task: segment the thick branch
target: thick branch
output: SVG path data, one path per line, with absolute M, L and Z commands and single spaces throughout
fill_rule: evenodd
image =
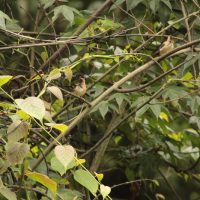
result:
M 85 110 L 76 117 L 69 126 L 68 130 L 64 133 L 59 135 L 46 149 L 44 152 L 44 154 L 45 156 L 49 154 L 53 147 L 56 145 L 57 141 L 59 141 L 69 133 L 78 123 L 82 121 L 82 120 L 91 110 L 116 89 L 127 81 L 131 79 L 142 72 L 146 71 L 148 69 L 154 64 L 157 62 L 162 60 L 172 54 L 182 49 L 184 49 L 193 45 L 198 45 L 196 44 L 200 43 L 200 39 L 193 41 L 183 45 L 173 50 L 162 56 L 158 57 L 155 58 L 155 59 L 148 62 L 127 75 L 118 81 L 112 86 L 109 88 L 93 101 L 91 103 L 91 107 L 86 107 Z M 32 169 L 34 169 L 39 165 L 43 158 L 41 155 L 33 166 Z

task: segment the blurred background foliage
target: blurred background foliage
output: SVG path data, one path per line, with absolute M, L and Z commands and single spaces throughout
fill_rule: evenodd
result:
M 54 122 L 69 125 L 73 119 L 77 117 L 85 106 L 85 102 L 69 94 L 80 81 L 80 77 L 85 77 L 88 89 L 84 99 L 90 102 L 116 82 L 151 59 L 151 56 L 169 34 L 174 39 L 176 47 L 199 38 L 199 22 L 200 2 L 196 0 L 118 0 L 99 16 L 95 20 L 88 28 L 83 31 L 76 42 L 68 46 L 67 50 L 46 68 L 41 70 L 41 66 L 56 50 L 62 46 L 61 42 L 71 38 L 74 32 L 90 17 L 92 13 L 102 5 L 104 1 L 90 0 L 85 1 L 77 0 L 0 0 L 0 55 L 1 75 L 10 75 L 14 77 L 4 88 L 14 99 L 40 95 L 44 91 L 41 97 L 48 106 L 49 114 L 44 121 L 50 123 Z M 81 157 L 107 133 L 111 132 L 108 138 L 94 150 L 85 156 L 87 169 L 104 174 L 103 183 L 110 186 L 130 181 L 130 183 L 112 189 L 111 195 L 112 199 L 151 200 L 178 200 L 195 200 L 200 199 L 199 190 L 200 173 L 199 156 L 200 141 L 199 137 L 200 119 L 199 77 L 200 65 L 199 45 L 162 61 L 128 81 L 104 99 L 62 140 L 62 144 L 69 144 L 73 146 Z M 13 106 L 13 102 L 3 91 L 0 96 L 1 115 L 0 120 L 0 137 L 6 144 L 8 139 L 7 131 L 11 124 L 18 120 L 26 121 L 29 125 L 29 137 L 23 140 L 31 147 L 28 155 L 22 155 L 28 163 L 21 163 L 17 161 L 17 165 L 7 165 L 5 156 L 8 152 L 3 143 L 0 149 L 1 156 L 0 173 L 4 185 L 13 188 L 19 199 L 44 199 L 48 199 L 31 190 L 26 193 L 26 189 L 20 186 L 30 186 L 45 192 L 44 187 L 36 182 L 30 181 L 23 177 L 23 167 L 31 165 L 52 139 L 35 122 L 20 115 L 17 109 L 9 106 Z M 53 179 L 59 184 L 58 199 L 73 199 L 75 196 L 82 200 L 81 194 L 88 197 L 86 192 L 75 183 L 69 171 L 62 176 L 51 165 L 51 153 L 45 161 L 40 164 L 37 171 Z M 57 86 L 56 92 L 48 92 L 44 89 L 46 80 L 50 81 L 50 86 Z M 133 114 L 114 129 L 113 124 L 117 123 L 127 114 L 135 110 Z M 151 101 L 146 103 L 162 86 L 164 90 Z M 44 127 L 56 137 L 60 131 Z M 31 44 L 54 43 L 54 45 L 43 45 L 32 48 Z M 161 74 L 172 71 L 156 80 Z M 125 92 L 134 88 L 139 88 L 132 92 Z M 79 191 L 72 194 L 72 189 Z M 59 98 L 60 92 L 64 98 Z M 60 195 L 67 193 L 68 197 Z M 140 89 L 143 84 L 147 86 Z M 171 69 L 179 65 L 175 70 Z M 143 104 L 142 108 L 138 109 Z

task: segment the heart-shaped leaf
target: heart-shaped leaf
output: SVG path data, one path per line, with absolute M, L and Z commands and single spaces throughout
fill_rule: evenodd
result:
M 22 163 L 24 159 L 27 155 L 29 151 L 30 148 L 28 144 L 16 142 L 12 143 L 8 143 L 6 146 L 6 155 L 7 159 L 10 163 L 14 165 L 17 164 L 22 164 Z
M 19 108 L 28 114 L 32 117 L 33 117 L 41 121 L 42 121 L 43 117 L 44 119 L 45 113 L 45 107 L 43 102 L 40 98 L 36 97 L 29 97 L 25 99 L 16 99 L 15 102 L 17 104 Z
M 106 186 L 102 184 L 100 186 L 100 192 L 103 197 L 103 199 L 104 199 L 108 196 L 111 191 L 111 188 L 108 186 Z
M 54 96 L 61 100 L 63 100 L 63 95 L 59 87 L 53 86 L 49 86 L 51 87 L 47 87 L 47 90 L 51 92 Z
M 68 145 L 59 145 L 55 147 L 54 152 L 56 157 L 59 161 L 65 168 L 65 169 L 69 167 L 68 166 L 74 159 L 75 154 L 75 150 L 72 146 Z
M 17 142 L 21 139 L 27 136 L 28 134 L 28 128 L 29 128 L 27 123 L 23 121 L 18 120 L 14 122 L 8 127 L 7 133 L 8 135 L 8 141 L 11 142 Z

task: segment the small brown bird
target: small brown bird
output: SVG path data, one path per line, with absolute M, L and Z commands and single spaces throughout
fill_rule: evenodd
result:
M 154 53 L 154 56 L 158 55 L 161 56 L 171 51 L 172 49 L 173 51 L 174 46 L 174 42 L 171 38 L 171 36 L 168 36 L 167 40 L 164 42 L 163 42 L 158 51 Z
M 83 78 L 79 79 L 81 80 L 80 84 L 76 86 L 74 90 L 74 94 L 80 97 L 84 96 L 87 90 L 87 85 L 86 87 L 85 79 Z

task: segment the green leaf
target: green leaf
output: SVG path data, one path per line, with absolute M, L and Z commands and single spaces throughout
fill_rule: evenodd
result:
M 15 193 L 13 192 L 8 188 L 4 186 L 2 181 L 0 178 L 0 194 L 4 196 L 6 199 L 11 200 L 17 200 L 17 197 Z
M 15 110 L 15 104 L 13 104 L 5 102 L 0 102 L 0 107 L 1 107 L 6 110 Z
M 160 0 L 151 0 L 150 5 L 150 7 L 154 14 L 155 14 L 159 7 Z
M 109 109 L 108 106 L 108 102 L 104 101 L 102 101 L 98 106 L 98 108 L 102 117 L 104 118 L 107 113 Z
M 52 192 L 54 196 L 56 196 L 57 188 L 57 183 L 51 179 L 47 176 L 43 174 L 35 172 L 26 171 L 25 174 L 26 176 L 35 181 L 40 183 L 46 187 Z
M 99 184 L 98 182 L 89 172 L 82 169 L 81 169 L 74 171 L 74 179 L 79 183 L 86 188 L 95 196 L 96 196 L 96 193 L 98 189 Z
M 98 28 L 99 28 L 104 31 L 108 30 L 112 30 L 110 29 L 114 30 L 118 28 L 123 27 L 120 23 L 117 23 L 110 19 L 99 19 L 98 21 L 97 19 Z M 86 53 L 87 54 L 89 55 L 90 54 Z
M 47 51 L 43 51 L 41 54 L 41 57 L 44 63 L 48 58 L 49 56 L 48 57 L 48 52 Z
M 44 9 L 46 9 L 53 5 L 55 1 L 56 0 L 40 0 L 41 4 L 44 5 Z
M 151 105 L 149 106 L 156 118 L 157 118 L 157 120 L 160 115 L 161 109 L 161 105 L 157 104 L 158 105 L 154 104 L 156 105 Z M 156 103 L 156 101 L 152 101 L 152 103 Z
M 0 27 L 4 28 L 5 30 L 6 28 L 6 22 L 5 24 L 6 20 L 11 21 L 12 21 L 8 15 L 1 11 L 0 12 Z
M 51 87 L 47 87 L 47 90 L 51 92 L 54 96 L 61 100 L 63 100 L 63 95 L 59 87 L 55 86 L 49 86 Z
M 172 6 L 169 0 L 160 0 L 171 10 L 172 10 Z
M 146 105 L 144 106 L 136 112 L 136 117 L 138 118 L 142 116 L 149 108 L 149 105 Z
M 116 94 L 110 96 L 109 100 L 115 99 L 119 107 L 121 105 L 124 100 L 127 100 L 125 101 L 130 102 L 128 98 L 125 94 L 120 93 L 116 93 Z
M 116 6 L 120 6 L 123 2 L 124 4 L 125 0 L 118 0 L 111 6 L 109 11 L 111 11 L 115 9 L 115 8 L 119 8 Z
M 54 156 L 51 160 L 51 165 L 52 169 L 60 173 L 61 176 L 66 173 L 66 171 L 78 165 L 76 163 L 74 158 L 69 164 L 65 166 L 55 157 Z
M 191 80 L 193 76 L 191 72 L 188 72 L 180 79 L 186 81 Z
M 65 5 L 62 5 L 57 7 L 53 10 L 54 12 L 54 16 L 52 18 L 53 22 L 54 21 L 62 14 L 65 19 L 69 21 L 71 25 L 73 24 L 74 20 L 74 12 L 79 13 L 78 11 L 70 7 Z
M 82 200 L 83 198 L 83 194 L 82 194 L 79 192 L 78 191 L 64 188 L 58 188 L 57 195 L 60 199 L 65 200 Z
M 1 75 L 0 78 L 0 87 L 1 87 L 5 84 L 11 79 L 12 79 L 12 76 L 6 75 Z M 1 11 L 0 10 L 0 12 L 1 12 Z
M 21 110 L 22 110 L 26 113 L 30 115 L 30 116 L 35 118 L 41 121 L 42 121 L 43 117 L 44 119 L 45 113 L 45 107 L 43 102 L 40 98 L 36 97 L 29 97 L 25 99 L 16 99 L 15 102 Z
M 128 11 L 135 8 L 138 4 L 144 1 L 145 0 L 126 0 L 127 8 Z
M 13 165 L 18 164 L 22 164 L 22 163 L 24 159 L 27 155 L 29 152 L 30 148 L 28 144 L 16 142 L 10 142 L 12 143 L 7 143 L 6 148 L 6 157 L 9 162 Z
M 65 67 L 63 73 L 64 71 L 65 77 L 71 84 L 71 82 L 73 74 L 73 72 L 71 68 L 69 67 Z
M 8 141 L 11 142 L 18 142 L 19 140 L 28 136 L 28 130 L 29 128 L 27 123 L 23 121 L 18 120 L 14 122 L 8 127 L 7 133 L 8 135 Z
M 61 176 L 66 173 L 66 170 L 63 164 L 61 164 L 59 160 L 55 157 L 54 156 L 51 160 L 51 165 L 52 169 L 58 172 L 59 172 L 59 173 Z
M 62 165 L 66 168 L 68 168 L 68 166 L 74 159 L 75 153 L 76 153 L 74 148 L 72 146 L 68 145 L 59 145 L 55 147 L 54 152 L 56 157 Z
M 2 174 L 7 171 L 7 170 L 10 165 L 8 161 L 6 160 L 2 160 L 4 159 L 0 158 L 0 174 Z
M 61 76 L 60 70 L 57 68 L 56 68 L 52 70 L 49 74 L 47 78 L 47 81 L 50 81 L 60 78 Z
M 111 188 L 108 186 L 106 186 L 102 184 L 100 186 L 100 192 L 103 197 L 104 200 L 110 193 L 111 192 Z

